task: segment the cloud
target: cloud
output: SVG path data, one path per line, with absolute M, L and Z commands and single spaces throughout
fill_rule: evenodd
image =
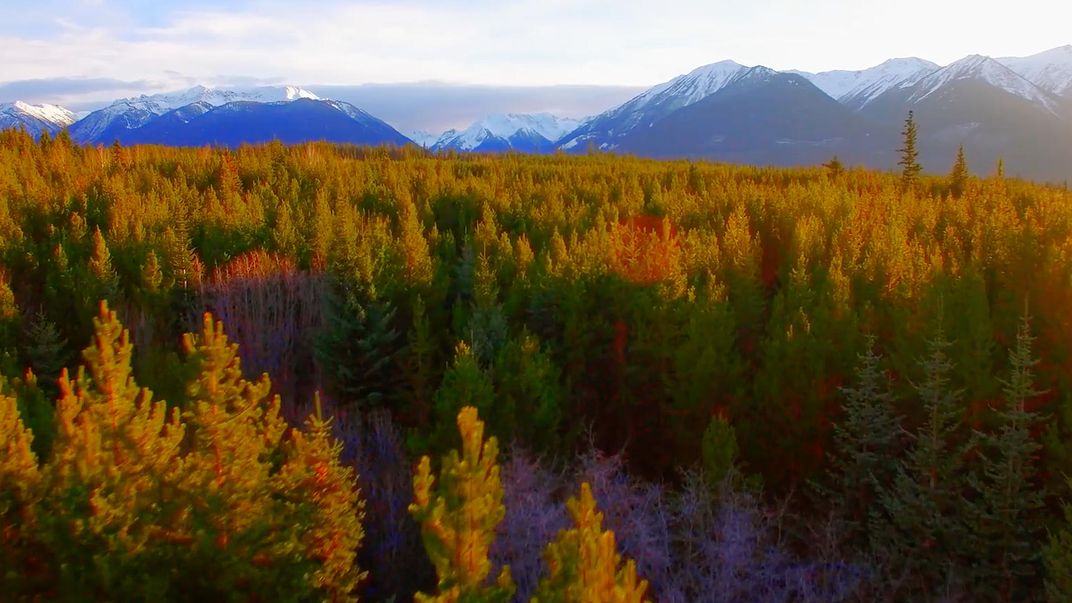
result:
M 520 86 L 511 87 L 456 85 L 434 82 L 353 86 L 312 85 L 309 89 L 321 96 L 350 102 L 373 114 L 399 129 L 407 131 L 420 130 L 437 133 L 453 128 L 463 128 L 480 118 L 492 113 L 523 113 L 546 112 L 565 117 L 579 118 L 595 114 L 622 103 L 642 91 L 641 87 L 599 86 Z

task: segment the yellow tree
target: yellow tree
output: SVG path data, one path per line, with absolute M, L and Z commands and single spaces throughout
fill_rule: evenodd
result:
M 315 413 L 308 418 L 305 432 L 292 431 L 289 459 L 281 471 L 279 480 L 284 496 L 298 495 L 298 499 L 310 506 L 310 513 L 299 513 L 303 521 L 298 527 L 306 557 L 319 565 L 310 578 L 312 587 L 330 602 L 356 600 L 355 589 L 365 576 L 356 563 L 357 550 L 363 537 L 361 522 L 364 516 L 362 499 L 356 485 L 356 476 L 353 468 L 340 465 L 339 461 L 342 445 L 332 436 L 331 421 L 322 417 L 319 393 L 315 401 Z
M 589 484 L 583 482 L 579 499 L 571 497 L 567 505 L 576 527 L 561 531 L 555 541 L 549 544 L 545 551 L 545 558 L 550 574 L 541 582 L 533 599 L 533 603 L 642 603 L 648 585 L 645 580 L 638 579 L 634 560 L 623 561 L 617 550 L 613 532 L 602 530 L 603 515 L 599 512 Z
M 168 536 L 172 508 L 159 504 L 159 491 L 169 489 L 164 477 L 178 466 L 184 431 L 177 412 L 168 412 L 164 402 L 153 402 L 149 390 L 138 387 L 132 376 L 129 334 L 102 301 L 92 343 L 83 353 L 84 363 L 73 382 L 64 369 L 59 381 L 60 395 L 56 408 L 57 434 L 54 450 L 45 478 L 50 490 L 47 503 L 53 509 L 41 512 L 50 519 L 43 536 L 56 557 L 64 588 L 79 589 L 88 583 L 108 589 L 144 570 L 137 567 L 139 554 L 154 541 Z M 105 557 L 115 563 L 109 566 L 99 562 Z
M 28 546 L 28 539 L 34 527 L 34 504 L 39 492 L 40 476 L 37 460 L 31 449 L 33 434 L 22 424 L 15 397 L 0 392 L 0 585 L 6 586 L 24 579 L 26 553 Z
M 462 439 L 461 454 L 454 449 L 442 459 L 439 484 L 432 474 L 430 457 L 423 456 L 414 477 L 414 501 L 409 510 L 420 524 L 426 550 L 436 569 L 438 584 L 437 594 L 418 593 L 414 599 L 419 602 L 437 603 L 470 602 L 504 602 L 509 600 L 515 589 L 508 566 L 503 567 L 494 584 L 487 583 L 492 567 L 488 555 L 497 526 L 505 516 L 502 487 L 497 459 L 498 447 L 496 438 L 483 439 L 484 423 L 479 420 L 476 408 L 467 405 L 458 413 L 457 422 Z

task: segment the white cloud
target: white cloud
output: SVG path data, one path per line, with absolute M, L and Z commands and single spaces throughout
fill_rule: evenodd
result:
M 592 84 L 651 85 L 708 62 L 727 58 L 784 69 L 864 68 L 892 56 L 915 55 L 945 63 L 972 52 L 996 55 L 1026 54 L 1071 41 L 1064 25 L 1072 15 L 1071 5 L 1050 0 L 1020 0 L 1014 12 L 990 2 L 908 0 L 898 3 L 874 0 L 810 2 L 775 0 L 748 3 L 723 0 L 654 1 L 648 0 L 397 1 L 351 2 L 260 2 L 235 8 L 180 8 L 140 19 L 139 7 L 83 0 L 85 10 L 56 13 L 50 1 L 37 10 L 27 1 L 23 11 L 41 11 L 37 28 L 25 14 L 11 27 L 0 26 L 0 47 L 4 48 L 4 81 L 51 77 L 87 77 L 150 80 L 164 86 L 191 78 L 209 83 L 221 73 L 257 78 L 281 78 L 298 83 L 347 84 L 432 80 L 507 85 Z

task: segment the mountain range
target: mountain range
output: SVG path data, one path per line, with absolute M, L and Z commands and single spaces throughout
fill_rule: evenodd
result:
M 1072 44 L 1027 57 L 992 58 L 973 54 L 944 67 L 919 58 L 895 58 L 865 70 L 820 72 L 782 71 L 724 61 L 706 65 L 647 90 L 619 106 L 579 121 L 542 113 L 489 115 L 464 128 L 437 134 L 411 131 L 406 135 L 351 104 L 322 98 L 298 86 L 219 89 L 198 87 L 176 93 L 122 99 L 80 118 L 62 107 L 18 102 L 0 105 L 0 128 L 24 128 L 33 135 L 67 129 L 75 141 L 88 144 L 236 145 L 274 140 L 289 142 L 317 140 L 359 144 L 416 144 L 434 152 L 584 152 L 595 149 L 654 157 L 695 158 L 774 165 L 817 164 L 837 154 L 844 162 L 888 169 L 894 165 L 905 115 L 912 110 L 919 124 L 921 161 L 927 171 L 947 170 L 961 144 L 976 171 L 987 171 L 1001 157 L 1010 174 L 1048 181 L 1066 181 L 1072 174 L 1072 48 Z

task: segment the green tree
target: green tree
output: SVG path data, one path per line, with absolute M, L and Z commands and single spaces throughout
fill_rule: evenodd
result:
M 970 174 L 968 168 L 963 145 L 960 145 L 952 170 L 949 177 L 950 181 L 950 190 L 953 195 L 959 198 L 964 194 Z
M 739 451 L 735 431 L 728 421 L 722 417 L 716 415 L 711 417 L 707 427 L 703 433 L 701 454 L 704 480 L 713 485 L 717 485 L 729 474 L 734 467 Z
M 824 496 L 831 500 L 836 514 L 845 524 L 849 541 L 864 535 L 869 511 L 876 500 L 879 491 L 893 479 L 896 473 L 902 421 L 894 412 L 895 401 L 886 372 L 882 369 L 882 358 L 875 351 L 876 342 L 874 336 L 868 336 L 866 351 L 859 356 L 855 385 L 841 388 L 844 401 L 842 419 L 834 425 L 834 454 L 831 463 L 830 488 L 823 488 Z
M 918 181 L 922 168 L 918 162 L 919 153 L 917 148 L 918 130 L 913 111 L 909 111 L 904 127 L 901 133 L 903 138 L 903 146 L 897 150 L 901 155 L 898 165 L 902 166 L 901 182 L 904 189 L 911 187 Z

